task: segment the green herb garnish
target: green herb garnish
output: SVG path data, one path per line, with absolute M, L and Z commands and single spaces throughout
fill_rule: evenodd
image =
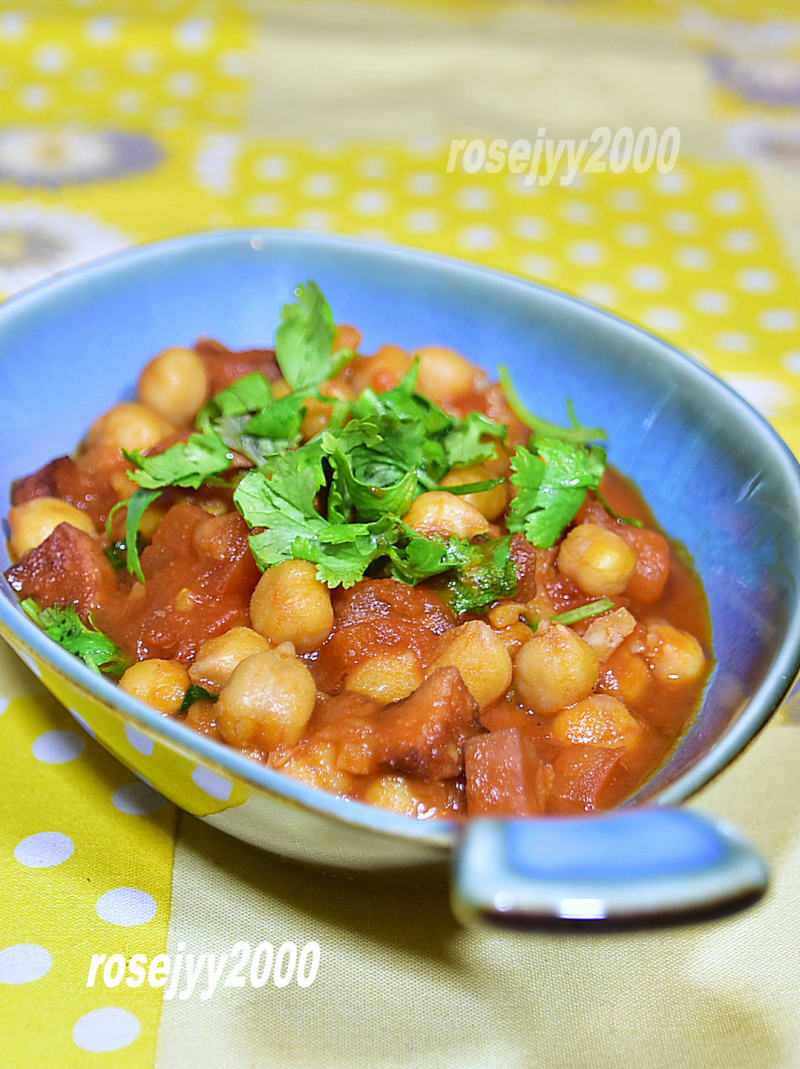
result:
M 191 705 L 198 701 L 206 700 L 216 702 L 219 697 L 198 684 L 190 684 L 187 690 L 186 694 L 179 710 L 179 715 L 185 715 Z
M 109 637 L 97 630 L 88 628 L 83 622 L 74 604 L 41 609 L 32 597 L 21 601 L 21 607 L 34 622 L 51 638 L 71 653 L 79 657 L 94 671 L 119 678 L 131 663 L 123 652 Z
M 609 597 L 605 597 L 576 608 L 549 617 L 550 621 L 560 623 L 567 626 L 601 614 L 615 607 L 613 602 Z M 539 621 L 525 621 L 534 632 L 538 631 Z
M 125 542 L 126 565 L 129 572 L 142 582 L 145 582 L 139 554 L 140 548 L 139 527 L 143 514 L 154 501 L 161 496 L 162 490 L 146 490 L 139 487 L 130 498 L 119 502 L 112 508 L 107 519 L 106 528 L 107 534 L 111 539 L 111 524 L 114 516 L 120 508 L 127 508 Z M 114 543 L 115 547 L 122 544 Z

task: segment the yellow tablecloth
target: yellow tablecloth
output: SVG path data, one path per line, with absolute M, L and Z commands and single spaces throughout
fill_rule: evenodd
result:
M 795 449 L 800 449 L 800 343 L 797 266 L 800 261 L 800 17 L 795 4 L 586 0 L 557 4 L 287 2 L 33 0 L 0 4 L 0 293 L 7 294 L 64 267 L 127 244 L 209 227 L 257 224 L 359 233 L 454 254 L 552 283 L 653 328 L 717 371 L 762 410 Z M 745 755 L 693 803 L 739 824 L 773 865 L 773 889 L 752 911 L 720 922 L 651 933 L 514 937 L 464 931 L 450 918 L 443 879 L 399 886 L 329 877 L 274 861 L 178 813 L 101 750 L 7 650 L 0 652 L 0 861 L 6 902 L 0 925 L 0 1061 L 1 1065 L 542 1067 L 800 1067 L 800 921 L 795 900 L 800 844 L 797 792 L 798 729 L 790 712 L 780 714 Z M 321 967 L 312 987 L 219 988 L 212 997 L 164 998 L 163 988 L 87 985 L 92 954 L 229 953 L 238 941 L 320 943 Z M 453 141 L 583 138 L 626 127 L 680 131 L 680 157 L 670 171 L 583 173 L 530 183 L 521 174 L 448 167 Z

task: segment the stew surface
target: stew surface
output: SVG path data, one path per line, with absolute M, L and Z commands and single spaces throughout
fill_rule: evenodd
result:
M 74 455 L 57 458 L 14 484 L 9 520 L 12 566 L 6 574 L 27 610 L 52 637 L 97 669 L 119 677 L 120 687 L 190 728 L 316 787 L 421 818 L 582 812 L 614 806 L 640 786 L 666 758 L 698 707 L 711 665 L 709 616 L 701 585 L 682 554 L 660 531 L 634 486 L 606 467 L 598 429 L 547 424 L 526 411 L 505 373 L 499 385 L 459 353 L 435 346 L 409 353 L 390 345 L 362 356 L 355 328 L 335 325 L 323 296 L 308 282 L 284 310 L 275 350 L 230 351 L 215 340 L 160 353 L 141 371 L 137 396 L 98 417 Z

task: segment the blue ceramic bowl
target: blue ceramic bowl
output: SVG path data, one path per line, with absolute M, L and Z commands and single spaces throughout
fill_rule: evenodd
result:
M 561 293 L 474 266 L 377 244 L 279 231 L 246 230 L 195 235 L 130 251 L 56 278 L 0 305 L 0 350 L 4 386 L 0 403 L 0 495 L 7 502 L 11 480 L 72 449 L 98 413 L 132 394 L 139 368 L 157 351 L 207 334 L 235 348 L 271 344 L 281 306 L 296 283 L 312 277 L 322 287 L 338 319 L 363 331 L 365 352 L 389 341 L 410 349 L 427 343 L 451 346 L 491 372 L 505 363 L 531 407 L 546 417 L 561 421 L 569 397 L 584 423 L 608 427 L 610 462 L 636 481 L 663 527 L 690 550 L 705 586 L 711 608 L 716 666 L 699 715 L 672 756 L 631 801 L 665 805 L 683 800 L 726 766 L 762 726 L 789 689 L 800 663 L 798 580 L 800 573 L 800 473 L 792 455 L 760 416 L 720 381 L 658 338 Z M 113 754 L 179 805 L 241 838 L 275 852 L 330 866 L 377 869 L 443 859 L 462 834 L 452 823 L 424 823 L 318 792 L 232 752 L 141 705 L 49 641 L 19 609 L 14 594 L 2 583 L 0 631 L 54 692 Z M 652 893 L 653 881 L 688 883 L 676 860 L 655 858 L 639 913 L 663 910 L 665 898 Z M 670 838 L 665 830 L 605 820 L 603 835 L 623 827 L 620 857 L 641 857 L 641 842 Z M 536 915 L 537 902 L 494 889 L 487 893 L 501 913 L 516 906 Z M 579 867 L 548 874 L 559 904 L 577 885 Z M 721 843 L 713 836 L 685 848 L 713 868 Z M 623 865 L 611 882 L 629 888 L 638 877 Z M 584 855 L 588 836 L 602 831 L 591 819 L 580 824 Z M 602 906 L 586 907 L 600 915 L 614 914 L 609 890 Z M 506 861 L 522 849 L 519 829 Z

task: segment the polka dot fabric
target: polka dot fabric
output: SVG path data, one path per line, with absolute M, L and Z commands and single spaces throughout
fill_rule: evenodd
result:
M 147 954 L 149 958 L 165 949 L 172 875 L 174 809 L 98 747 L 20 664 L 16 669 L 2 658 L 2 686 L 17 691 L 0 716 L 0 752 L 14 757 L 3 762 L 3 789 L 0 793 L 0 879 L 8 900 L 0 918 L 0 1001 L 12 994 L 14 1013 L 3 1013 L 3 1065 L 138 1066 L 153 1064 L 160 1011 L 160 990 L 86 985 L 92 954 Z

